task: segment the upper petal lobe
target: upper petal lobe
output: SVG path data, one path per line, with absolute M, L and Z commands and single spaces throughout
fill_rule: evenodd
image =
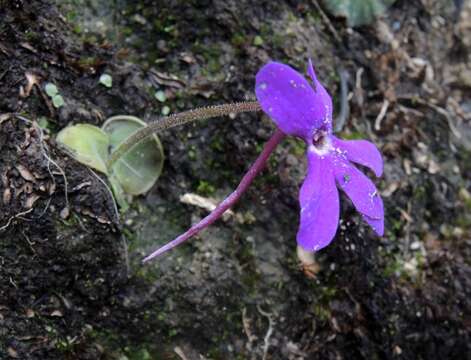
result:
M 297 236 L 297 242 L 305 251 L 317 251 L 328 245 L 333 239 L 337 230 L 339 219 L 339 198 L 334 176 L 328 158 L 321 158 L 313 152 L 308 150 L 308 172 L 300 191 L 300 197 L 301 214 L 300 225 Z
M 383 162 L 382 157 L 377 147 L 372 143 L 368 141 L 364 140 L 342 140 L 332 136 L 333 145 L 342 151 L 348 160 L 367 167 L 373 171 L 377 177 L 381 177 L 383 170 Z
M 287 65 L 275 62 L 270 62 L 263 67 L 256 75 L 256 96 L 262 108 L 274 121 L 281 130 L 287 134 L 301 137 L 305 139 L 311 138 L 315 131 L 322 127 L 330 131 L 332 120 L 332 102 L 330 96 L 322 85 L 318 81 L 315 85 L 315 91 L 311 86 L 307 80 L 299 73 Z

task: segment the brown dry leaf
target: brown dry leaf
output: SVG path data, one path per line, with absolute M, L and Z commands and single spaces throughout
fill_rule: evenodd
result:
M 104 224 L 111 224 L 111 221 L 104 217 L 99 216 L 97 217 L 96 218 L 96 219 L 99 223 Z
M 29 43 L 23 42 L 19 44 L 21 45 L 20 46 L 36 54 L 37 54 L 37 50 L 31 45 Z
M 19 356 L 17 352 L 14 348 L 10 347 L 8 347 L 7 351 L 9 356 L 16 359 L 17 358 L 19 358 Z
M 15 194 L 16 198 L 18 198 L 23 192 L 27 194 L 31 194 L 33 189 L 32 183 L 28 182 L 26 183 L 24 183 L 21 187 L 16 189 L 17 190 Z
M 316 278 L 317 273 L 320 271 L 320 267 L 317 261 L 315 260 L 314 253 L 306 251 L 299 246 L 297 246 L 297 255 L 300 262 L 300 267 L 303 272 L 308 278 L 312 279 Z
M 11 115 L 12 114 L 4 113 L 6 114 L 1 114 L 0 117 L 0 124 L 1 124 L 5 121 L 9 119 L 10 119 Z
M 29 96 L 34 85 L 39 85 L 40 79 L 38 76 L 32 73 L 26 71 L 25 76 L 27 80 L 27 84 L 22 95 L 22 97 L 26 98 L 27 97 Z
M 51 195 L 55 192 L 56 188 L 56 186 L 55 182 L 51 182 L 49 183 L 48 184 L 48 191 L 49 195 Z
M 216 208 L 218 203 L 215 199 L 203 197 L 199 195 L 192 193 L 187 193 L 180 197 L 180 201 L 183 203 L 196 206 L 204 209 L 210 212 Z M 223 220 L 227 220 L 229 216 L 233 216 L 234 214 L 232 210 L 227 210 L 223 215 Z
M 403 162 L 403 166 L 406 173 L 409 177 L 412 173 L 412 163 L 410 159 L 404 159 Z
M 386 189 L 381 192 L 381 196 L 386 198 L 391 196 L 400 186 L 400 182 L 398 181 L 392 181 L 394 182 L 390 182 L 386 188 Z
M 70 211 L 68 207 L 64 207 L 60 212 L 60 217 L 63 219 L 67 219 L 69 217 L 70 213 Z
M 106 218 L 99 216 L 98 216 L 95 214 L 89 209 L 84 209 L 80 211 L 83 215 L 88 216 L 94 219 L 100 223 L 103 224 L 111 224 L 111 221 Z
M 29 307 L 26 311 L 26 317 L 29 318 L 33 318 L 35 316 L 35 312 L 31 309 Z
M 397 344 L 395 347 L 394 345 L 393 351 L 394 355 L 398 356 L 402 354 L 402 350 Z
M 1 176 L 2 183 L 4 187 L 8 187 L 9 185 L 9 180 L 7 174 L 8 170 L 6 170 Z
M 59 310 L 55 310 L 49 315 L 52 317 L 63 317 L 63 313 Z
M 6 205 L 10 203 L 11 197 L 11 190 L 10 188 L 6 188 L 4 191 L 3 196 L 3 203 Z
M 185 82 L 181 80 L 176 76 L 172 74 L 163 73 L 158 71 L 154 69 L 150 69 L 150 73 L 152 77 L 152 81 L 153 79 L 157 84 L 175 88 L 180 89 L 185 87 L 186 86 Z
M 32 194 L 31 196 L 27 198 L 25 204 L 25 208 L 30 209 L 32 208 L 34 204 L 40 197 L 40 196 L 36 194 Z
M 22 165 L 20 164 L 16 166 L 16 168 L 19 172 L 20 174 L 25 180 L 33 182 L 35 181 L 35 179 L 31 172 L 25 167 Z

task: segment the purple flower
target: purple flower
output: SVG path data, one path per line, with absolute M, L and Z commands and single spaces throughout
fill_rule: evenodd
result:
M 368 167 L 379 177 L 382 173 L 383 163 L 380 152 L 373 143 L 363 140 L 355 140 L 347 141 L 339 139 L 332 134 L 332 99 L 323 86 L 317 79 L 310 60 L 307 69 L 313 84 L 311 84 L 300 74 L 290 67 L 280 63 L 270 62 L 259 71 L 256 77 L 256 96 L 263 110 L 284 133 L 302 138 L 306 142 L 307 148 L 308 172 L 300 191 L 299 198 L 301 210 L 301 218 L 297 238 L 298 244 L 306 251 L 317 251 L 328 245 L 333 239 L 336 233 L 339 221 L 339 196 L 337 187 L 341 188 L 352 201 L 356 209 L 379 236 L 384 234 L 384 216 L 383 203 L 373 182 L 355 167 L 352 162 Z

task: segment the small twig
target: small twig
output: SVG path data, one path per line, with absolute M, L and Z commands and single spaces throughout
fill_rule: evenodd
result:
M 340 111 L 338 116 L 335 121 L 335 131 L 340 132 L 343 128 L 349 116 L 350 108 L 349 109 L 348 90 L 348 85 L 349 73 L 343 68 L 339 68 L 338 72 L 340 79 Z
M 461 135 L 458 130 L 455 126 L 451 117 L 449 113 L 443 108 L 434 104 L 428 102 L 418 97 L 414 96 L 401 96 L 397 99 L 404 100 L 408 100 L 413 101 L 422 105 L 427 106 L 438 113 L 445 117 L 449 126 L 450 130 L 457 139 L 461 139 Z
M 261 305 L 257 304 L 257 309 L 260 313 L 262 315 L 268 319 L 269 325 L 267 332 L 264 338 L 264 344 L 263 355 L 262 359 L 265 360 L 268 354 L 268 352 L 270 344 L 270 339 L 272 335 L 274 328 L 275 322 L 273 318 L 273 314 L 263 311 L 260 306 Z
M 34 210 L 34 208 L 31 208 L 27 210 L 16 214 L 8 219 L 7 223 L 4 226 L 0 227 L 0 231 L 2 231 L 9 227 L 9 226 L 14 219 L 19 218 L 20 218 L 25 215 L 28 214 Z
M 250 351 L 252 350 L 252 344 L 257 340 L 257 336 L 252 333 L 251 328 L 251 321 L 247 316 L 247 309 L 244 307 L 242 311 L 242 322 L 244 330 L 249 342 L 248 346 Z
M 174 349 L 174 352 L 179 356 L 181 360 L 189 360 L 187 356 L 184 353 L 182 349 L 178 346 L 177 345 Z
M 389 101 L 390 100 L 384 99 L 382 106 L 378 115 L 375 120 L 374 124 L 374 128 L 377 132 L 378 131 L 381 129 L 381 123 L 384 117 L 385 116 L 390 103 Z
M 404 256 L 405 258 L 408 254 L 410 245 L 410 235 L 411 231 L 412 217 L 410 216 L 412 207 L 410 200 L 407 205 L 407 213 L 404 209 L 399 209 L 401 213 L 401 214 L 406 221 L 405 230 L 405 241 L 403 250 Z
M 51 118 L 54 118 L 56 114 L 56 112 L 51 100 L 49 99 L 47 94 L 45 92 L 42 87 L 38 86 L 37 85 L 38 91 L 40 95 L 47 107 L 49 111 L 49 114 Z
M 449 127 L 451 132 L 454 134 L 457 139 L 461 139 L 461 135 L 458 130 L 455 126 L 449 114 L 445 109 L 433 104 L 427 103 L 427 105 L 446 118 Z
M 330 20 L 323 10 L 319 4 L 317 0 L 312 0 L 313 5 L 314 5 L 322 18 L 328 29 L 331 33 L 336 41 L 341 44 L 341 39 L 339 35 L 332 24 Z
M 31 251 L 35 254 L 36 254 L 36 250 L 35 252 L 33 245 L 35 245 L 35 243 L 31 241 L 27 235 L 26 235 L 24 231 L 20 231 L 23 236 L 30 247 Z
M 14 281 L 11 276 L 10 276 L 9 280 L 12 285 L 17 289 L 18 289 L 18 286 Z

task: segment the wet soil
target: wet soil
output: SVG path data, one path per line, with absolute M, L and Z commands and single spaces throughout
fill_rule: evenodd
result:
M 463 359 L 471 357 L 471 235 L 471 147 L 470 2 L 397 1 L 385 18 L 370 26 L 348 29 L 343 20 L 324 16 L 313 1 L 207 1 L 154 3 L 117 1 L 105 5 L 91 0 L 66 2 L 2 0 L 0 6 L 0 359 L 274 359 Z M 166 157 L 164 172 L 154 188 L 145 195 L 134 199 L 128 212 L 118 213 L 104 179 L 70 157 L 53 141 L 57 131 L 70 124 L 84 122 L 99 125 L 109 116 L 128 113 L 149 121 L 160 115 L 165 105 L 175 112 L 194 107 L 253 98 L 254 73 L 269 59 L 277 59 L 303 70 L 308 56 L 315 61 L 318 75 L 333 95 L 337 114 L 343 102 L 340 93 L 340 68 L 348 72 L 349 114 L 339 136 L 371 139 L 381 148 L 385 158 L 385 175 L 377 182 L 386 206 L 386 234 L 379 239 L 363 224 L 346 197 L 342 197 L 341 225 L 334 242 L 316 256 L 319 269 L 314 278 L 307 276 L 297 263 L 295 238 L 299 211 L 296 194 L 305 174 L 304 145 L 289 138 L 275 152 L 267 169 L 234 209 L 235 215 L 216 224 L 193 240 L 146 267 L 139 260 L 151 249 L 171 239 L 207 213 L 202 209 L 182 203 L 179 197 L 188 192 L 220 200 L 233 189 L 272 132 L 272 123 L 258 113 L 188 125 L 160 134 Z M 55 109 L 43 88 L 48 81 L 57 85 L 66 105 Z M 104 87 L 98 80 L 103 72 L 112 75 L 113 87 Z M 166 92 L 163 104 L 153 96 L 158 89 Z

